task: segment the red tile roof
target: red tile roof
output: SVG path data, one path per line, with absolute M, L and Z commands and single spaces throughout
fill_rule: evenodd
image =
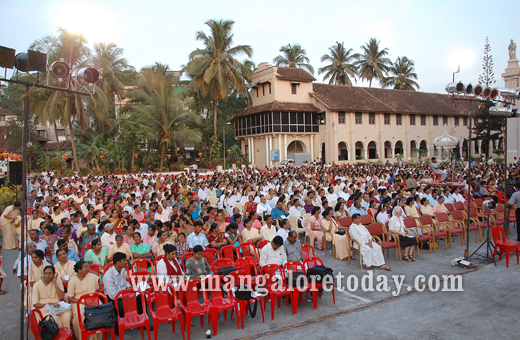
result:
M 332 111 L 363 112 L 375 112 L 415 114 L 454 115 L 462 114 L 469 104 L 466 102 L 451 100 L 449 96 L 441 94 L 387 89 L 356 87 L 313 83 L 314 96 Z
M 316 80 L 312 75 L 300 68 L 294 67 L 277 67 L 277 75 L 276 73 L 277 78 L 284 80 L 288 80 L 306 82 L 311 82 Z

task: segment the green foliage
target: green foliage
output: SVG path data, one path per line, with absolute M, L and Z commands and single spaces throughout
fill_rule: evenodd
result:
M 330 79 L 329 84 L 353 86 L 352 85 L 351 77 L 356 81 L 356 77 L 358 73 L 358 69 L 353 62 L 355 59 L 352 48 L 346 49 L 343 42 L 342 43 L 336 42 L 336 45 L 329 47 L 330 54 L 324 54 L 321 58 L 321 62 L 329 62 L 332 63 L 319 69 L 318 74 L 325 73 L 324 80 Z
M 420 88 L 416 81 L 418 78 L 414 68 L 414 62 L 405 56 L 401 57 L 398 57 L 395 62 L 391 64 L 389 68 L 389 72 L 392 76 L 386 78 L 383 87 L 392 87 L 399 90 L 415 91 Z
M 494 140 L 502 138 L 502 130 L 504 118 L 495 116 L 489 114 L 489 107 L 496 105 L 491 101 L 485 101 L 474 115 L 474 125 L 473 130 L 475 134 L 475 140 L 482 140 L 482 144 L 483 152 L 488 159 L 489 155 L 489 149 L 488 145 L 492 145 Z
M 371 87 L 372 81 L 374 79 L 378 80 L 382 86 L 385 82 L 386 77 L 392 63 L 386 56 L 388 53 L 388 48 L 380 49 L 379 46 L 379 41 L 372 37 L 364 46 L 361 46 L 362 52 L 355 55 L 358 60 L 354 63 L 358 67 L 358 71 L 361 79 L 369 81 L 369 87 Z
M 214 135 L 210 139 L 210 147 L 211 159 L 216 161 L 220 161 L 222 157 L 222 151 L 223 153 L 222 147 L 222 143 L 218 142 L 218 137 Z
M 232 90 L 242 92 L 246 89 L 244 77 L 250 77 L 252 73 L 250 69 L 236 59 L 237 56 L 244 54 L 251 59 L 253 51 L 251 47 L 246 45 L 233 46 L 233 37 L 232 28 L 235 22 L 228 20 L 210 20 L 205 23 L 210 29 L 211 34 L 207 35 L 202 31 L 196 32 L 196 39 L 203 42 L 204 48 L 193 51 L 189 57 L 190 60 L 186 67 L 186 72 L 192 80 L 191 87 L 200 97 L 212 102 L 213 106 L 213 134 L 217 136 L 217 107 L 219 101 L 225 99 Z
M 503 149 L 494 149 L 493 152 L 498 155 L 500 156 L 504 154 L 505 153 Z
M 479 76 L 478 80 L 480 84 L 484 87 L 489 87 L 495 84 L 496 82 L 494 78 L 494 74 L 493 69 L 494 65 L 493 58 L 491 54 L 491 49 L 488 37 L 486 37 L 485 42 L 484 49 L 483 64 L 482 62 L 483 73 Z
M 306 51 L 298 44 L 288 44 L 281 47 L 279 51 L 283 53 L 272 60 L 276 66 L 289 67 L 296 67 L 301 68 L 306 70 L 312 74 L 314 74 L 314 68 L 310 64 L 310 60 L 306 55 Z
M 0 189 L 0 209 L 3 210 L 8 206 L 14 203 L 16 199 L 20 194 L 21 196 L 21 186 L 5 186 L 1 188 Z

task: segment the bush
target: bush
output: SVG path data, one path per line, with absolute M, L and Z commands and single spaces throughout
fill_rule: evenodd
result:
M 14 203 L 16 199 L 18 194 L 21 194 L 21 186 L 17 186 L 16 188 L 14 187 L 6 187 L 0 188 L 0 206 L 1 210 L 3 210 L 8 206 Z

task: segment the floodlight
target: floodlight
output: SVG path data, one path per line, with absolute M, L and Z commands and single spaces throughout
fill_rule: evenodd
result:
M 15 50 L 7 47 L 0 46 L 0 67 L 12 69 L 14 67 L 15 57 Z
M 15 56 L 15 60 L 14 63 L 17 70 L 24 72 L 28 72 L 32 71 L 45 72 L 46 70 L 47 59 L 47 55 L 43 53 L 36 51 L 30 50 L 26 53 L 20 53 Z
M 99 76 L 99 71 L 93 68 L 81 68 L 77 73 L 77 78 L 76 78 L 79 83 L 83 85 L 95 84 L 99 81 L 100 75 Z
M 483 91 L 483 87 L 479 84 L 474 87 L 473 92 L 475 96 L 481 96 Z
M 49 70 L 52 77 L 59 80 L 67 78 L 69 74 L 69 70 L 70 70 L 69 66 L 65 61 L 64 63 L 64 59 L 60 59 L 60 60 L 55 62 L 51 65 Z
M 489 109 L 489 113 L 494 116 L 511 117 L 513 116 L 513 109 L 508 107 L 499 107 L 495 106 L 490 108 Z
M 501 96 L 505 99 L 520 99 L 520 91 L 517 90 L 512 88 L 501 88 L 499 89 L 498 89 L 500 96 Z

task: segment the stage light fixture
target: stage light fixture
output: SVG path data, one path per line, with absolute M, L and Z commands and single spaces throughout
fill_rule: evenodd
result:
M 505 99 L 520 99 L 520 91 L 512 88 L 499 88 L 498 90 L 501 97 L 502 97 Z
M 495 106 L 490 108 L 489 109 L 489 113 L 494 116 L 509 117 L 513 117 L 513 113 L 516 117 L 516 110 L 511 109 L 513 108 L 505 107 L 499 107 Z
M 69 66 L 65 61 L 64 63 L 64 59 L 60 59 L 60 60 L 53 63 L 51 65 L 49 69 L 51 76 L 55 78 L 56 79 L 61 80 L 67 78 L 69 75 L 69 70 L 70 70 Z
M 481 96 L 483 91 L 483 87 L 479 84 L 478 84 L 474 87 L 473 92 L 475 96 Z
M 79 83 L 85 86 L 93 84 L 95 84 L 99 81 L 100 75 L 99 76 L 99 71 L 93 68 L 82 68 L 77 72 L 77 76 L 76 78 Z

